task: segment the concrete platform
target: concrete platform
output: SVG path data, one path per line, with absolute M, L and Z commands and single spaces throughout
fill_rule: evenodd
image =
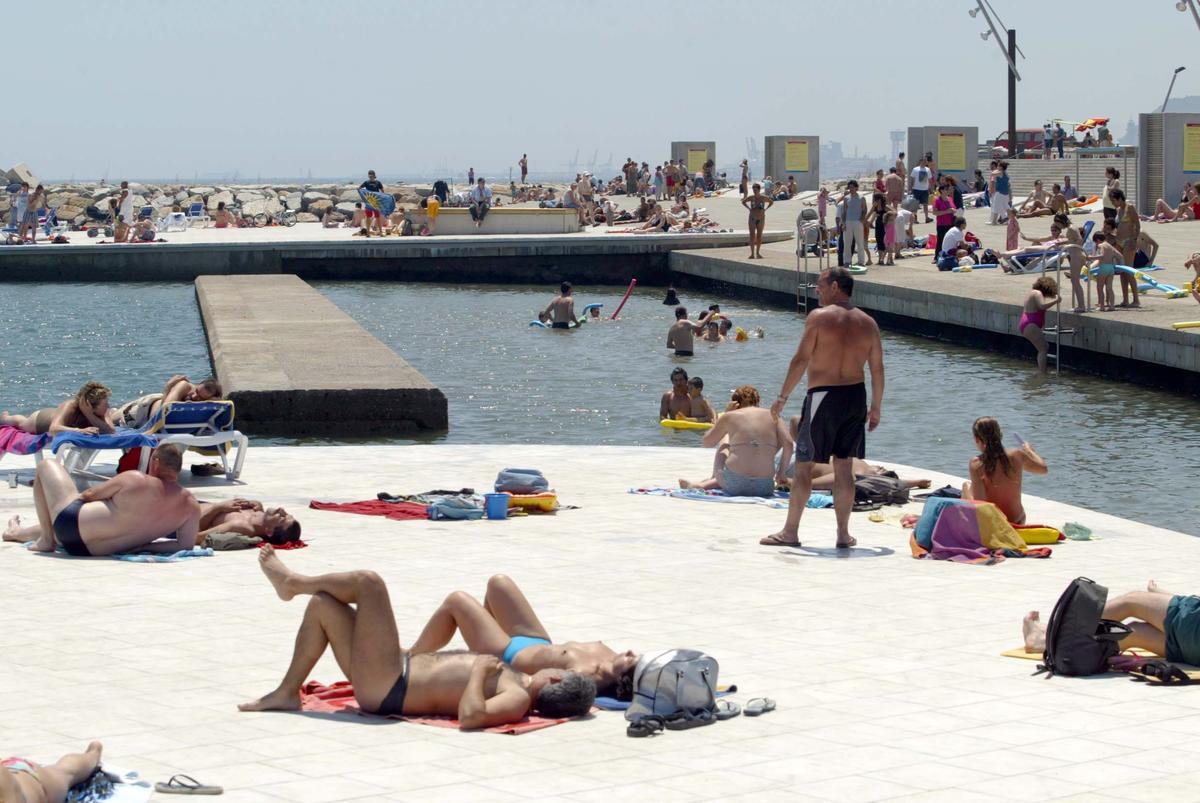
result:
M 447 399 L 437 387 L 330 301 L 296 276 L 281 276 L 206 276 L 196 280 L 196 293 L 215 372 L 237 407 L 237 427 L 248 434 L 303 436 L 397 435 L 422 430 L 448 429 Z
M 856 277 L 855 301 L 892 328 L 1033 358 L 1033 348 L 1017 331 L 1022 302 L 1037 275 L 1014 276 L 993 269 L 965 273 L 939 272 L 929 256 L 899 260 L 895 266 L 872 267 L 867 275 Z M 1191 298 L 1168 299 L 1156 292 L 1142 293 L 1142 308 L 1109 313 L 1061 314 L 1061 325 L 1076 331 L 1063 339 L 1063 366 L 1200 395 L 1200 330 L 1174 330 L 1172 322 L 1200 319 L 1200 310 Z M 765 293 L 784 304 L 795 304 L 798 281 L 794 241 L 764 247 L 764 260 L 748 260 L 746 252 L 731 248 L 716 252 L 680 251 L 671 255 L 672 271 L 729 289 Z M 1143 224 L 1161 246 L 1157 262 L 1169 268 L 1152 274 L 1158 281 L 1181 286 L 1191 276 L 1181 266 L 1197 230 L 1193 222 L 1159 226 Z M 1003 245 L 1003 227 L 988 226 L 986 209 L 967 210 L 968 229 L 977 233 L 988 246 Z M 1049 230 L 1046 218 L 1021 221 L 1027 236 L 1042 236 Z M 1063 276 L 1064 309 L 1071 308 L 1069 281 Z M 932 224 L 915 227 L 918 238 L 933 230 Z M 1083 225 L 1089 216 L 1073 216 L 1072 225 Z M 1047 323 L 1054 325 L 1056 314 L 1051 312 Z M 814 272 L 818 261 L 809 259 Z
M 835 556 L 831 511 L 807 511 L 802 527 L 803 550 L 770 550 L 755 543 L 782 521 L 783 511 L 628 495 L 629 485 L 702 475 L 712 464 L 709 450 L 475 446 L 252 448 L 239 487 L 214 478 L 192 488 L 202 499 L 253 497 L 298 512 L 310 547 L 282 557 L 306 574 L 371 567 L 389 583 L 402 643 L 409 644 L 432 610 L 453 588 L 481 594 L 488 575 L 506 571 L 522 584 L 552 635 L 644 651 L 692 645 L 718 658 L 723 682 L 738 684 L 735 702 L 766 694 L 778 702 L 777 712 L 649 739 L 629 739 L 620 714 L 611 713 L 518 737 L 462 733 L 417 725 L 275 713 L 241 714 L 234 706 L 275 686 L 290 655 L 305 601 L 280 602 L 257 569 L 253 550 L 165 565 L 36 556 L 15 545 L 0 545 L 0 606 L 14 623 L 0 633 L 2 675 L 26 681 L 0 701 L 0 741 L 5 753 L 49 761 L 95 738 L 105 741 L 107 760 L 157 781 L 180 771 L 225 787 L 229 803 L 342 801 L 689 800 L 799 801 L 1191 800 L 1200 777 L 1200 696 L 1188 689 L 1153 689 L 1120 677 L 1083 679 L 1030 677 L 1036 664 L 998 655 L 1020 644 L 1020 618 L 1033 607 L 1047 614 L 1065 583 L 1082 574 L 1118 592 L 1144 587 L 1148 577 L 1181 592 L 1194 592 L 1198 539 L 1040 499 L 1026 499 L 1031 518 L 1060 525 L 1070 519 L 1089 525 L 1103 540 L 1059 545 L 1052 558 L 974 567 L 912 560 L 894 507 L 877 524 L 856 513 L 851 522 L 861 548 Z M 540 465 L 573 511 L 501 522 L 403 522 L 302 509 L 312 499 L 347 501 L 436 487 L 489 486 L 500 467 Z M 30 488 L 0 485 L 0 512 L 33 516 Z M 312 675 L 327 682 L 343 677 L 328 655 Z M 5 458 L 3 468 L 32 469 L 32 458 Z
M 564 208 L 508 207 L 491 207 L 481 226 L 477 228 L 468 208 L 458 207 L 441 207 L 435 228 L 439 236 L 452 235 L 492 236 L 496 234 L 561 234 L 574 233 L 581 230 L 577 210 Z M 406 217 L 417 231 L 427 222 L 426 210 L 419 208 L 406 209 Z
M 298 224 L 292 228 L 232 229 L 200 228 L 162 235 L 169 242 L 149 244 L 103 244 L 78 232 L 70 234 L 71 244 L 0 247 L 0 279 L 7 281 L 192 281 L 203 275 L 260 274 L 295 274 L 306 279 L 389 279 L 423 281 L 506 282 L 559 282 L 568 266 L 575 282 L 626 284 L 632 274 L 644 282 L 666 281 L 666 254 L 677 248 L 711 248 L 747 244 L 746 229 L 710 234 L 616 234 L 601 226 L 570 234 L 544 235 L 519 234 L 493 235 L 487 233 L 454 236 L 362 238 L 349 228 L 325 229 L 318 224 Z M 764 233 L 764 242 L 783 241 L 793 236 L 788 227 Z

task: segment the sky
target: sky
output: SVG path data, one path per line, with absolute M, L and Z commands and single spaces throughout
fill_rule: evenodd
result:
M 890 154 L 888 131 L 914 125 L 979 125 L 981 142 L 1006 126 L 1006 69 L 998 46 L 978 38 L 986 23 L 967 14 L 975 0 L 656 0 L 634 3 L 567 0 L 378 0 L 372 4 L 298 0 L 111 0 L 57 0 L 49 13 L 41 3 L 4 3 L 6 38 L 9 81 L 0 168 L 24 161 L 39 176 L 52 179 L 241 177 L 354 177 L 373 167 L 385 178 L 476 172 L 503 180 L 525 152 L 532 170 L 563 171 L 578 151 L 580 161 L 666 160 L 671 140 L 716 140 L 719 165 L 731 165 L 746 155 L 746 137 L 807 134 L 842 143 L 844 153 Z M 1199 29 L 1171 0 L 1088 0 L 1083 5 L 1042 0 L 991 0 L 1027 57 L 1019 62 L 1018 127 L 1038 126 L 1049 117 L 1111 116 L 1114 136 L 1123 135 L 1128 118 L 1161 105 L 1173 68 L 1186 65 L 1172 96 L 1200 95 Z M 12 82 L 12 65 L 22 65 L 22 82 Z

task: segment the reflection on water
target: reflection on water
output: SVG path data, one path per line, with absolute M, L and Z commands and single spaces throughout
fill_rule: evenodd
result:
M 778 391 L 802 327 L 802 319 L 787 311 L 705 296 L 682 296 L 692 315 L 716 300 L 738 326 L 765 328 L 766 339 L 712 346 L 698 343 L 695 358 L 673 358 L 665 349 L 666 331 L 674 316 L 657 289 L 636 292 L 616 322 L 592 323 L 575 332 L 528 329 L 527 322 L 552 298 L 554 288 L 475 285 L 413 285 L 371 282 L 317 283 L 317 287 L 445 391 L 450 403 L 450 433 L 427 440 L 454 443 L 516 443 L 697 445 L 697 433 L 664 429 L 657 424 L 658 401 L 676 364 L 705 379 L 706 394 L 720 407 L 734 386 L 753 383 L 767 399 Z M 1192 533 L 1200 504 L 1190 485 L 1200 469 L 1200 405 L 1194 400 L 1089 376 L 1035 377 L 1032 364 L 927 340 L 885 333 L 887 382 L 882 425 L 868 437 L 869 456 L 962 475 L 973 449 L 970 426 L 978 415 L 997 416 L 1009 437 L 1016 431 L 1031 441 L 1051 466 L 1050 476 L 1025 478 L 1030 493 Z M 601 301 L 607 313 L 618 304 L 624 288 L 577 288 L 577 306 Z M 799 413 L 800 396 L 796 392 L 787 412 Z
M 17 284 L 5 283 L 0 287 L 0 408 L 25 413 L 41 407 L 54 406 L 75 393 L 83 383 L 94 378 L 110 386 L 115 401 L 124 401 L 145 393 L 161 391 L 168 377 L 179 372 L 195 378 L 209 376 L 211 368 L 193 287 L 178 283 Z

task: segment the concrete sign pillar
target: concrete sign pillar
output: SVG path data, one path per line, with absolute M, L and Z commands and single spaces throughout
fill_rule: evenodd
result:
M 906 164 L 910 172 L 925 154 L 932 153 L 934 170 L 940 175 L 945 174 L 953 176 L 961 182 L 971 179 L 977 166 L 978 156 L 978 128 L 953 126 L 909 127 Z
M 818 136 L 799 136 L 771 135 L 765 137 L 764 151 L 764 175 L 769 175 L 779 182 L 786 183 L 788 176 L 794 177 L 800 191 L 817 190 L 820 184 L 819 159 L 820 140 Z M 737 176 L 730 176 L 731 183 L 735 183 L 734 178 L 741 178 Z

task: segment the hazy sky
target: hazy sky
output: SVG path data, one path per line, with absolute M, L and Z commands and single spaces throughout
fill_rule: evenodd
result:
M 719 164 L 730 164 L 745 154 L 745 137 L 810 133 L 842 142 L 845 152 L 889 153 L 888 130 L 914 125 L 979 125 L 981 142 L 1005 126 L 1005 71 L 998 47 L 979 38 L 985 23 L 966 14 L 974 0 L 703 0 L 618 3 L 565 0 L 455 0 L 347 2 L 298 0 L 58 0 L 51 11 L 39 2 L 4 2 L 8 81 L 0 167 L 24 160 L 40 177 L 183 178 L 195 175 L 356 176 L 373 166 L 385 177 L 444 169 L 503 177 L 524 151 L 533 169 L 563 170 L 578 149 L 581 160 L 665 160 L 670 139 L 717 140 Z M 992 0 L 1029 58 L 1019 63 L 1018 126 L 1033 127 L 1048 117 L 1112 116 L 1114 135 L 1123 135 L 1128 117 L 1160 105 L 1173 68 L 1186 64 L 1173 96 L 1200 94 L 1200 61 L 1188 63 L 1200 44 L 1200 29 L 1169 0 L 1088 0 L 1082 3 Z

